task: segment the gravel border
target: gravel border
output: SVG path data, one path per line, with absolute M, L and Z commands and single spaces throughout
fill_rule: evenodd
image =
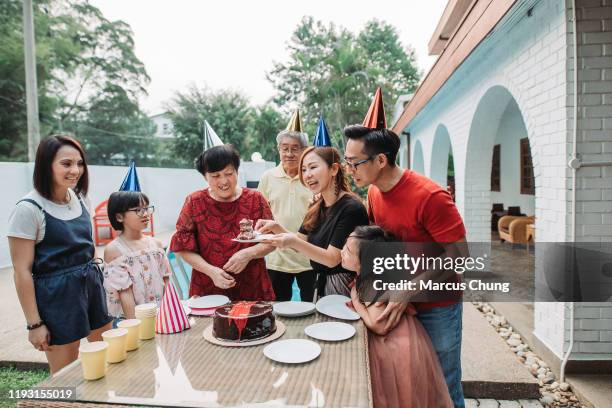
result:
M 558 382 L 555 375 L 546 362 L 533 352 L 530 347 L 519 334 L 515 332 L 505 317 L 500 314 L 496 313 L 495 309 L 487 302 L 471 302 L 484 316 L 515 354 L 519 360 L 538 381 L 540 388 L 541 397 L 539 401 L 545 407 L 582 408 L 587 408 L 587 406 L 582 404 L 579 400 L 577 396 L 573 393 L 569 384 L 565 382 L 561 383 Z

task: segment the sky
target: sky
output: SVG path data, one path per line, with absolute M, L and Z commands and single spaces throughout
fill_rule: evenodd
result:
M 362 29 L 367 21 L 375 18 L 394 25 L 398 30 L 402 44 L 415 49 L 419 69 L 426 73 L 437 57 L 428 55 L 427 46 L 448 0 L 368 0 L 310 0 L 301 2 L 274 0 L 172 0 L 90 0 L 110 20 L 123 20 L 131 26 L 134 33 L 136 55 L 142 60 L 151 79 L 147 96 L 141 99 L 142 106 L 150 115 L 163 112 L 165 103 L 171 100 L 176 91 L 186 91 L 190 85 L 202 86 L 206 85 L 213 89 L 228 88 L 241 91 L 249 97 L 254 104 L 263 104 L 274 95 L 274 89 L 264 75 L 272 69 L 274 61 L 285 62 L 288 58 L 287 44 L 294 30 L 304 15 L 309 15 L 326 23 L 332 22 L 356 33 Z

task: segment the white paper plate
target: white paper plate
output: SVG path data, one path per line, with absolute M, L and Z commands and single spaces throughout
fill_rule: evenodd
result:
M 341 341 L 346 340 L 354 336 L 356 332 L 355 328 L 350 324 L 339 322 L 320 322 L 322 323 L 317 323 L 307 326 L 304 330 L 308 336 L 319 340 L 328 341 Z
M 256 234 L 255 238 L 248 240 L 239 239 L 235 238 L 231 240 L 237 242 L 242 243 L 258 243 L 268 239 L 274 237 L 274 234 Z
M 331 304 L 340 303 L 345 303 L 351 300 L 349 297 L 343 295 L 339 295 L 335 294 L 336 295 L 331 295 L 325 296 L 319 299 L 317 303 L 317 305 Z
M 315 304 L 310 302 L 292 301 L 287 301 L 273 304 L 273 309 L 276 314 L 280 316 L 290 317 L 294 317 L 305 316 L 314 313 L 315 309 Z
M 186 305 L 193 309 L 206 309 L 215 308 L 226 304 L 230 302 L 230 300 L 227 296 L 221 295 L 207 295 L 209 296 L 196 297 L 189 299 L 186 303 Z
M 344 320 L 359 320 L 360 316 L 346 305 L 346 302 L 351 300 L 348 297 L 340 295 L 330 295 L 320 299 L 317 303 L 316 306 L 317 311 L 328 316 Z
M 296 364 L 309 362 L 317 358 L 321 352 L 321 347 L 316 343 L 310 340 L 302 339 L 290 339 L 286 340 L 281 340 L 270 344 L 263 349 L 263 352 L 266 357 L 277 362 L 289 364 Z
M 186 315 L 190 315 L 192 313 L 192 309 L 188 306 L 184 304 L 183 303 L 183 308 L 185 312 Z

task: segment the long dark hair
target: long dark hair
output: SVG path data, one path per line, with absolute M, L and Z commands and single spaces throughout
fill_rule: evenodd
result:
M 334 181 L 336 188 L 336 196 L 342 192 L 347 192 L 352 194 L 342 165 L 340 159 L 340 155 L 337 149 L 333 147 L 322 146 L 322 147 L 311 146 L 304 151 L 300 159 L 299 168 L 299 177 L 302 184 L 306 186 L 303 176 L 302 168 L 304 159 L 308 153 L 313 152 L 323 159 L 330 169 L 334 164 L 338 164 L 339 169 Z M 310 206 L 305 215 L 303 223 L 304 228 L 309 232 L 313 230 L 317 227 L 319 222 L 322 217 L 324 208 L 323 203 L 323 197 L 320 195 Z
M 37 192 L 46 199 L 52 199 L 53 175 L 52 164 L 59 149 L 63 146 L 70 146 L 79 151 L 83 162 L 83 172 L 78 181 L 74 191 L 78 195 L 87 195 L 89 183 L 88 176 L 88 170 L 84 151 L 79 142 L 69 136 L 61 134 L 55 134 L 41 141 L 37 149 L 34 168 L 33 179 L 33 185 Z
M 385 243 L 398 241 L 396 237 L 389 233 L 379 226 L 375 225 L 370 225 L 366 226 L 357 226 L 350 237 L 359 240 L 358 245 L 360 264 L 363 265 L 365 261 L 365 255 L 369 246 L 378 243 Z M 361 269 L 356 279 L 356 287 L 359 294 L 364 294 L 368 301 L 371 301 L 371 304 L 379 300 L 386 291 L 374 291 L 372 283 L 374 279 L 380 278 L 370 270 Z

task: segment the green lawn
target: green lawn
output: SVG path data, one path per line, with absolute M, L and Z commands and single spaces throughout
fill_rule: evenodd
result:
M 0 367 L 0 408 L 16 407 L 16 401 L 8 399 L 8 390 L 13 389 L 26 389 L 46 378 L 49 374 L 47 370 L 26 371 L 18 370 L 13 367 Z

